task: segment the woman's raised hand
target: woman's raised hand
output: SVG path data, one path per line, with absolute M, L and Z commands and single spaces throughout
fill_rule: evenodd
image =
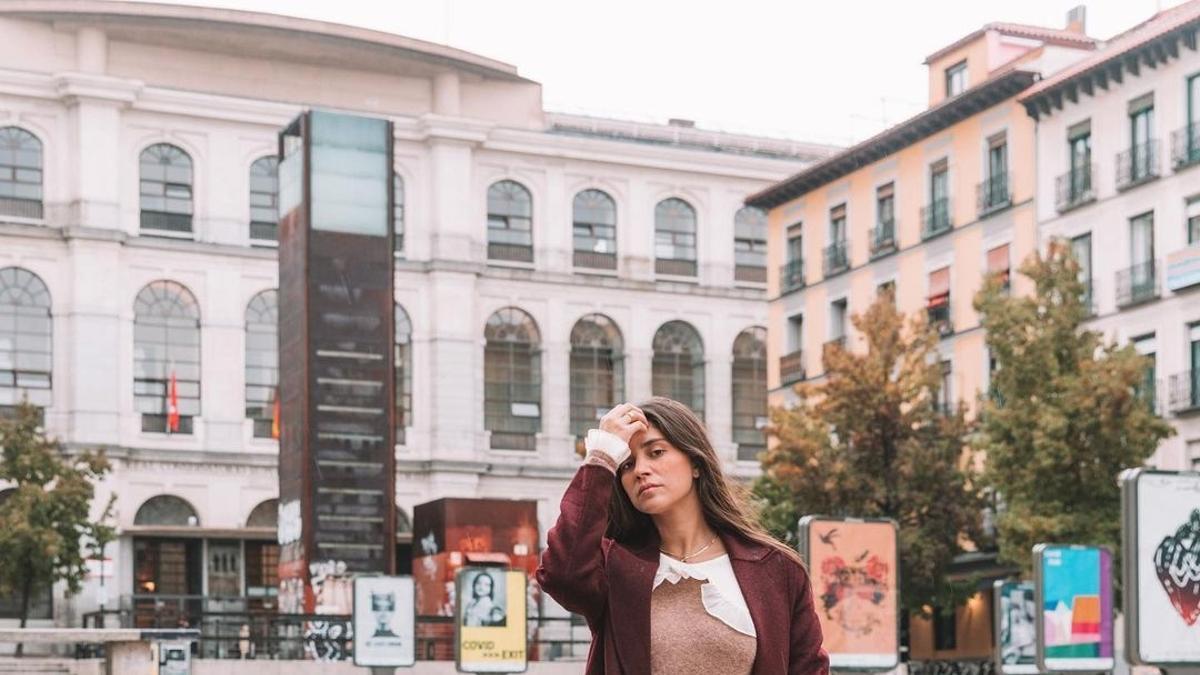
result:
M 601 418 L 599 428 L 603 431 L 613 434 L 622 439 L 626 444 L 630 443 L 632 437 L 636 434 L 648 431 L 649 423 L 641 409 L 629 403 L 622 403 L 609 411 Z

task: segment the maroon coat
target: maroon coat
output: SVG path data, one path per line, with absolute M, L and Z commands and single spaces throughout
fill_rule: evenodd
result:
M 559 519 L 548 535 L 548 543 L 535 576 L 540 586 L 566 609 L 584 616 L 594 636 L 585 673 L 589 675 L 650 675 L 650 619 L 652 584 L 659 565 L 658 539 L 634 549 L 605 537 L 609 500 L 616 483 L 612 471 L 598 464 L 584 463 L 564 493 Z M 774 548 L 727 533 L 720 534 L 757 632 L 757 650 L 752 671 L 753 675 L 828 675 L 828 656 L 822 648 L 822 632 L 814 609 L 809 578 L 803 568 Z

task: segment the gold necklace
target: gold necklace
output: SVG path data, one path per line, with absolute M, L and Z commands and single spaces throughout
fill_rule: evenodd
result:
M 711 540 L 703 546 L 689 554 L 676 558 L 681 562 L 686 562 L 690 559 L 702 553 L 709 548 L 716 542 L 717 537 L 715 534 Z M 660 548 L 660 552 L 672 557 L 676 557 L 674 555 L 664 549 Z

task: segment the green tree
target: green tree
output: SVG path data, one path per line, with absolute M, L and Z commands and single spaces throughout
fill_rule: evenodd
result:
M 1035 283 L 1033 296 L 1009 296 L 995 279 L 986 283 L 975 299 L 996 369 L 992 376 L 992 396 L 982 404 L 979 431 L 972 445 L 986 454 L 984 483 L 996 496 L 1000 508 L 996 519 L 999 556 L 1031 573 L 1031 548 L 1038 543 L 1104 544 L 1120 550 L 1120 501 L 1117 476 L 1122 469 L 1141 465 L 1173 428 L 1154 414 L 1141 387 L 1149 364 L 1130 347 L 1108 342 L 1097 332 L 1080 328 L 1089 311 L 1082 300 L 1085 289 L 1079 278 L 1079 267 L 1067 247 L 1056 241 L 1044 256 L 1034 253 L 1019 270 Z
M 793 407 L 772 409 L 770 433 L 775 441 L 763 460 L 764 475 L 754 485 L 763 524 L 777 536 L 793 541 L 798 518 L 806 514 L 857 517 L 890 517 L 898 522 L 903 607 L 924 613 L 926 606 L 954 606 L 971 594 L 970 582 L 948 583 L 945 577 L 948 566 L 962 549 L 964 539 L 980 541 L 980 522 L 984 504 L 970 477 L 965 440 L 970 430 L 962 403 L 948 410 L 938 405 L 942 369 L 937 354 L 938 339 L 921 315 L 908 320 L 895 308 L 890 292 L 880 296 L 864 313 L 851 319 L 866 342 L 866 352 L 858 353 L 831 346 L 823 354 L 826 377 L 822 383 L 796 385 L 800 401 Z
M 96 483 L 110 468 L 104 456 L 86 451 L 70 458 L 57 440 L 47 436 L 40 426 L 40 410 L 34 406 L 22 402 L 13 418 L 0 421 L 0 480 L 14 487 L 0 506 L 0 593 L 20 597 L 20 626 L 25 628 L 31 598 L 60 581 L 65 582 L 69 593 L 78 593 L 86 571 L 84 553 L 88 545 L 112 540 L 114 530 L 105 523 L 112 506 L 111 498 L 100 519 L 93 521 L 88 517 Z

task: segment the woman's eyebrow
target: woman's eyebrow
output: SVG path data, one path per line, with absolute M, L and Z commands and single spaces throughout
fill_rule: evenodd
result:
M 648 439 L 642 442 L 641 446 L 644 448 L 652 444 L 664 441 L 666 439 L 659 437 Z

